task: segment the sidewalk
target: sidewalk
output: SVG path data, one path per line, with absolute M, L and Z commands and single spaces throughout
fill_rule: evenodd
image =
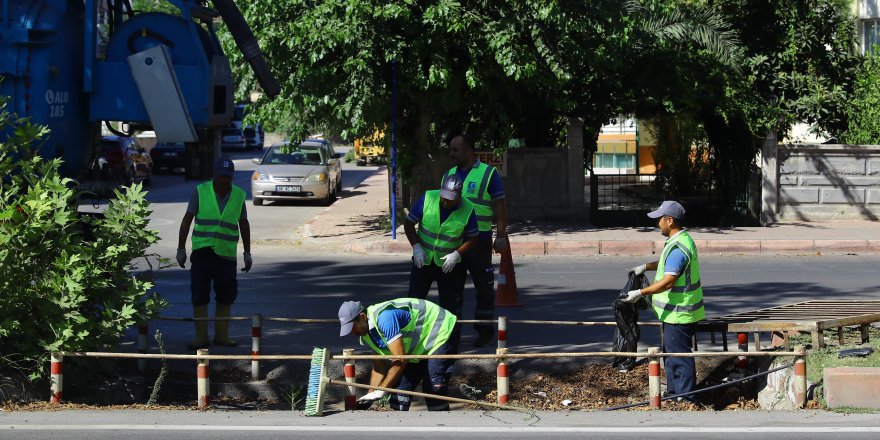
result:
M 702 254 L 761 254 L 774 255 L 809 254 L 880 253 L 880 222 L 862 221 L 836 221 L 832 222 L 786 222 L 767 227 L 735 227 L 731 228 L 709 227 L 687 228 Z M 308 242 L 340 247 L 343 252 L 366 254 L 411 254 L 411 248 L 404 234 L 402 224 L 397 228 L 397 240 L 391 239 L 389 214 L 387 170 L 382 169 L 366 179 L 355 190 L 344 192 L 343 197 L 310 221 L 303 230 Z M 508 229 L 513 255 L 551 255 L 581 256 L 594 255 L 645 255 L 659 253 L 664 245 L 658 228 L 625 227 L 617 228 L 598 228 L 589 224 L 570 224 L 513 222 Z

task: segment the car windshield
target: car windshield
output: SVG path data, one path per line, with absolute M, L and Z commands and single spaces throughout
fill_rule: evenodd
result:
M 293 147 L 289 146 L 286 147 L 276 146 L 270 149 L 262 162 L 264 164 L 293 165 L 297 164 L 310 165 L 322 165 L 324 164 L 318 147 L 306 146 Z

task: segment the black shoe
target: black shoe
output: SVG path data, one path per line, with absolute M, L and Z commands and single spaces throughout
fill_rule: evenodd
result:
M 495 334 L 491 333 L 483 333 L 478 335 L 473 345 L 475 347 L 485 347 L 491 345 L 496 342 Z

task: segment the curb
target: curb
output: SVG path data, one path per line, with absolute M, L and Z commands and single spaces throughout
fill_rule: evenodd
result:
M 732 254 L 751 255 L 856 254 L 880 254 L 880 240 L 780 240 L 696 240 L 698 251 L 704 254 L 728 255 Z M 513 239 L 511 243 L 512 254 L 518 256 L 583 256 L 606 255 L 648 255 L 657 254 L 662 251 L 664 241 L 573 240 L 517 241 Z M 382 239 L 384 240 L 364 240 L 352 241 L 343 247 L 343 251 L 360 254 L 409 254 L 412 249 L 406 240 Z

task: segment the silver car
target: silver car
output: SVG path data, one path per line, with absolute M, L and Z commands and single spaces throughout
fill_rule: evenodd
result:
M 252 187 L 253 205 L 260 206 L 266 200 L 319 200 L 328 205 L 334 201 L 342 189 L 342 173 L 339 158 L 329 141 L 320 139 L 304 141 L 298 145 L 292 145 L 288 142 L 274 144 L 265 152 L 262 158 L 255 158 L 254 162 L 259 165 L 252 175 Z

